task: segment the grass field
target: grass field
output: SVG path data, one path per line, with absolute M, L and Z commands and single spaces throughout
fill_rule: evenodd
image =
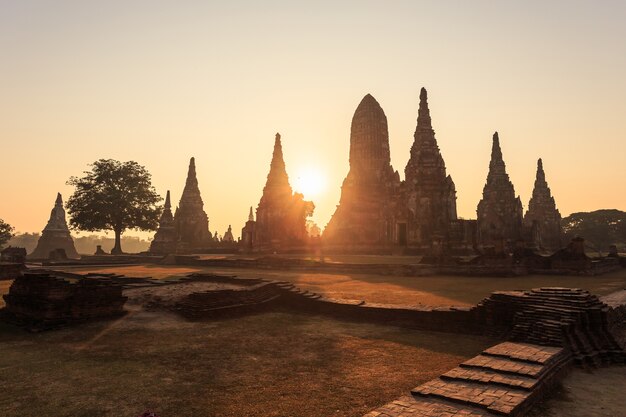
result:
M 59 331 L 31 334 L 0 324 L 0 415 L 7 417 L 53 416 L 58 417 L 135 416 L 147 409 L 154 410 L 164 417 L 215 416 L 358 416 L 407 392 L 416 385 L 439 375 L 493 343 L 491 339 L 431 332 L 421 332 L 375 325 L 339 322 L 320 317 L 270 313 L 223 321 L 191 323 L 169 314 L 137 311 L 115 322 L 96 323 Z
M 304 289 L 325 294 L 330 297 L 348 299 L 362 299 L 370 302 L 411 305 L 474 305 L 494 291 L 503 290 L 528 289 L 544 286 L 555 286 L 583 288 L 597 295 L 605 295 L 618 290 L 626 288 L 626 269 L 598 276 L 547 276 L 535 275 L 519 277 L 473 277 L 451 276 L 410 277 L 358 274 L 324 274 L 295 271 L 276 271 L 245 269 L 211 268 L 203 268 L 168 266 L 138 265 L 136 266 L 97 268 L 73 268 L 67 270 L 78 273 L 93 272 L 113 272 L 130 276 L 151 276 L 155 278 L 184 275 L 191 272 L 208 272 L 237 275 L 243 277 L 252 277 L 283 280 L 290 281 Z

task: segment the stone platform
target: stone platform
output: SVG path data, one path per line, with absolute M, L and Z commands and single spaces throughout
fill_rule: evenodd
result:
M 4 319 L 32 331 L 38 331 L 56 328 L 84 321 L 120 316 L 125 313 L 123 307 L 127 299 L 122 294 L 122 286 L 106 278 L 69 278 L 49 272 L 28 272 L 14 280 L 8 293 L 3 296 L 6 306 L 1 312 Z
M 405 396 L 391 402 L 369 413 L 365 417 L 413 417 L 492 416 L 497 415 L 520 416 L 548 392 L 571 361 L 571 355 L 561 348 L 546 347 L 523 343 L 504 342 L 483 351 L 480 355 L 468 360 L 434 380 L 421 385 L 412 390 L 412 396 Z

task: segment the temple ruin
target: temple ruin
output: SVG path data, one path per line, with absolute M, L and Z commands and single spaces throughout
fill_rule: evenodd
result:
M 226 242 L 231 243 L 235 242 L 235 240 L 232 231 L 232 227 L 233 226 L 229 225 L 227 230 L 224 234 L 223 239 L 222 237 L 222 242 Z
M 245 225 L 242 229 L 240 250 L 245 252 L 252 251 L 255 242 L 254 237 L 255 239 L 256 222 L 254 216 L 253 208 L 251 205 L 249 212 L 248 219 Z
M 204 205 L 200 192 L 196 175 L 195 158 L 191 157 L 186 182 L 180 201 L 174 216 L 174 223 L 176 228 L 178 241 L 177 246 L 178 251 L 184 251 L 205 246 L 212 240 L 212 236 L 209 230 L 209 222 L 208 217 L 203 207 Z
M 405 168 L 405 180 L 401 181 L 398 172 L 391 167 L 387 118 L 379 103 L 369 94 L 364 97 L 355 112 L 351 123 L 349 172 L 342 185 L 340 201 L 323 234 L 324 245 L 327 250 L 339 252 L 414 253 L 428 254 L 434 259 L 440 259 L 444 253 L 474 253 L 479 250 L 511 253 L 523 238 L 527 247 L 553 251 L 561 247 L 561 234 L 560 217 L 549 188 L 540 161 L 532 199 L 525 218 L 520 200 L 507 173 L 497 131 L 494 135 L 489 172 L 477 210 L 478 220 L 458 219 L 456 207 L 456 186 L 448 173 L 433 130 L 426 88 L 421 88 L 417 124 L 408 162 Z
M 421 88 L 417 124 L 409 160 L 405 169 L 405 180 L 401 181 L 398 172 L 393 169 L 390 162 L 389 137 L 386 117 L 379 103 L 369 94 L 365 96 L 357 108 L 352 121 L 350 144 L 350 171 L 343 183 L 340 203 L 322 235 L 328 249 L 337 251 L 388 252 L 398 248 L 410 252 L 414 251 L 436 253 L 446 248 L 468 250 L 474 246 L 475 234 L 475 221 L 457 219 L 455 183 L 446 172 L 445 164 L 437 143 L 432 125 L 426 89 Z
M 52 253 L 60 249 L 64 251 L 67 258 L 76 259 L 81 258 L 75 248 L 66 220 L 62 197 L 58 192 L 55 205 L 51 211 L 50 217 L 47 224 L 43 230 L 36 247 L 32 253 L 27 257 L 30 259 L 48 259 Z
M 532 196 L 529 202 L 528 209 L 524 217 L 523 222 L 526 234 L 526 240 L 532 243 L 535 248 L 550 251 L 556 251 L 562 247 L 562 237 L 561 216 L 546 180 L 542 159 L 539 159 L 537 163 L 537 171 Z
M 399 231 L 398 244 L 425 248 L 430 248 L 433 241 L 450 239 L 450 230 L 452 223 L 457 219 L 455 186 L 451 176 L 446 174 L 446 167 L 435 138 L 435 133 L 432 127 L 426 89 L 422 88 L 420 94 L 420 100 L 417 123 L 409 160 L 405 169 L 405 194 L 403 198 L 406 208 L 406 226 L 399 222 Z
M 150 252 L 158 254 L 167 254 L 175 252 L 178 239 L 177 232 L 171 208 L 170 192 L 168 189 L 162 213 L 159 222 L 159 226 L 151 243 L 150 248 Z
M 302 194 L 293 192 L 289 182 L 282 151 L 281 136 L 277 133 L 275 137 L 274 149 L 266 184 L 256 212 L 256 223 L 254 227 L 254 238 L 252 242 L 252 250 L 259 251 L 291 250 L 307 243 L 306 218 L 312 215 L 314 208 L 313 202 L 304 201 Z
M 393 216 L 394 197 L 398 194 L 400 183 L 399 173 L 391 166 L 388 128 L 385 113 L 374 97 L 369 94 L 362 99 L 353 116 L 351 127 L 349 160 L 350 168 L 342 186 L 340 203 L 325 229 L 323 236 L 326 244 L 349 249 L 388 246 L 394 243 L 394 228 L 395 224 Z
M 497 252 L 506 249 L 511 250 L 514 242 L 522 237 L 522 218 L 523 212 L 521 200 L 515 193 L 514 187 L 507 173 L 500 146 L 498 131 L 493 134 L 493 140 L 490 165 L 486 183 L 483 190 L 483 196 L 478 205 L 477 212 L 478 241 L 481 247 L 495 247 Z
M 213 236 L 209 230 L 209 222 L 199 188 L 196 173 L 195 158 L 191 157 L 189 164 L 188 173 L 184 189 L 178 205 L 172 217 L 170 192 L 168 191 L 157 231 L 150 247 L 150 252 L 157 254 L 186 253 L 210 247 L 213 241 Z

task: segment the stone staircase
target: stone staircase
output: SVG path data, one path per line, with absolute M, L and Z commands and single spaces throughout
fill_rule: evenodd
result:
M 365 417 L 401 417 L 415 416 L 436 417 L 467 416 L 489 416 L 500 415 L 517 417 L 530 409 L 535 402 L 541 398 L 558 379 L 559 374 L 571 360 L 571 356 L 562 348 L 541 346 L 525 343 L 505 342 L 485 350 L 479 355 L 465 362 L 437 378 L 419 386 L 412 390 L 412 397 L 403 397 L 365 415 Z
M 623 350 L 610 332 L 608 320 L 609 307 L 596 297 L 581 289 L 550 287 L 534 289 L 529 291 L 496 292 L 477 306 L 477 314 L 494 328 L 504 329 L 503 323 L 513 324 L 506 331 L 506 338 L 512 341 L 525 342 L 539 345 L 563 347 L 570 351 L 578 364 L 596 366 L 608 363 L 623 363 L 625 358 Z
M 260 311 L 264 308 L 270 306 L 272 302 L 278 299 L 280 295 L 274 285 L 270 283 L 262 283 L 250 287 L 233 290 L 227 290 L 198 292 L 190 294 L 174 306 L 173 310 L 187 318 L 193 320 L 234 316 Z

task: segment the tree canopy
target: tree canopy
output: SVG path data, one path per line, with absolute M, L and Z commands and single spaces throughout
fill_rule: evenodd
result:
M 614 209 L 605 209 L 591 212 L 582 212 L 574 213 L 562 219 L 562 224 L 565 234 L 570 237 L 580 236 L 584 238 L 598 249 L 606 251 L 610 245 L 616 245 L 620 247 L 626 246 L 626 212 Z
M 11 238 L 13 236 L 13 232 L 14 228 L 12 226 L 0 219 L 0 248 L 6 244 Z
M 89 165 L 93 168 L 84 172 L 85 176 L 81 177 L 71 177 L 67 183 L 75 187 L 75 191 L 69 198 L 66 205 L 70 218 L 71 227 L 78 230 L 91 231 L 112 230 L 115 234 L 115 245 L 110 253 L 121 254 L 121 234 L 128 229 L 132 229 L 148 231 L 157 229 L 161 208 L 156 205 L 162 200 L 151 183 L 151 174 L 142 166 L 135 161 L 122 162 L 110 159 L 101 159 Z

